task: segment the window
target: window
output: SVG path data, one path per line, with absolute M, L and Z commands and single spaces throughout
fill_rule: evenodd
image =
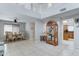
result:
M 4 34 L 5 36 L 5 32 L 12 32 L 12 25 L 4 25 Z
M 74 31 L 74 26 L 68 26 L 68 31 Z
M 17 32 L 18 34 L 19 30 L 19 26 L 15 25 L 4 25 L 4 34 L 5 36 L 5 32 Z

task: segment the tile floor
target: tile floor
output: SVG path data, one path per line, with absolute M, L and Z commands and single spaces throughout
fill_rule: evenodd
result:
M 75 49 L 74 47 L 65 47 L 65 45 L 61 47 L 63 48 L 56 46 L 57 47 L 44 43 L 46 42 L 38 42 L 27 40 L 22 40 L 24 41 L 19 41 L 6 44 L 5 55 L 6 56 L 74 56 L 72 55 L 77 56 L 79 56 L 79 49 Z M 72 42 L 71 43 L 73 46 Z M 70 43 L 70 42 L 69 41 L 69 43 Z M 68 43 L 67 42 L 67 44 L 68 44 Z

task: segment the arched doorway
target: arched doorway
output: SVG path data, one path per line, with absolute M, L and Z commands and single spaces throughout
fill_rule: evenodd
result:
M 49 44 L 53 44 L 51 45 L 57 46 L 58 44 L 58 26 L 57 22 L 53 21 L 49 21 L 46 26 L 47 37 L 47 41 L 45 41 Z

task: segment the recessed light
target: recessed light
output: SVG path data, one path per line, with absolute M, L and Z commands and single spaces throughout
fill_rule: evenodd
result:
M 52 3 L 48 3 L 48 7 L 51 7 L 52 5 Z
M 64 19 L 63 24 L 67 24 L 67 20 L 65 20 Z

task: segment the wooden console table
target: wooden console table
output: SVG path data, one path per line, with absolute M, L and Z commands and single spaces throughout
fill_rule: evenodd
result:
M 46 41 L 47 40 L 47 36 L 43 35 L 40 36 L 40 41 Z

